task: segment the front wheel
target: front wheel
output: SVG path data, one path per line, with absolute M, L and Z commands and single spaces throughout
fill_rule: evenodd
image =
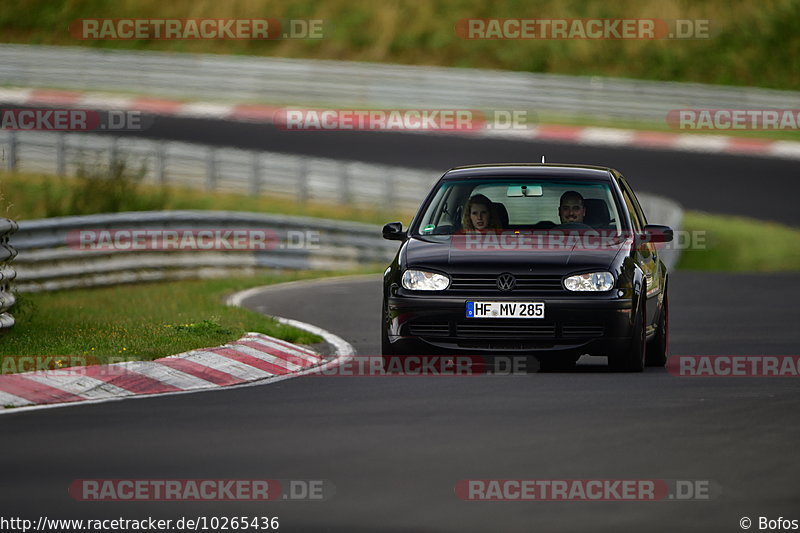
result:
M 668 326 L 669 319 L 668 294 L 665 289 L 662 306 L 661 315 L 657 325 L 655 337 L 647 343 L 646 354 L 646 362 L 647 366 L 658 367 L 665 367 L 668 356 Z
M 614 371 L 631 372 L 640 372 L 644 371 L 646 352 L 645 311 L 644 302 L 644 289 L 639 304 L 636 314 L 632 331 L 632 335 L 630 343 L 625 353 L 613 357 L 609 357 L 609 365 Z
M 385 303 L 382 307 L 381 320 L 381 352 L 384 370 L 388 369 L 394 352 L 388 337 L 388 315 Z
M 384 323 L 381 329 L 381 354 L 385 356 L 390 356 L 394 354 L 393 349 L 389 341 L 388 336 L 388 329 Z

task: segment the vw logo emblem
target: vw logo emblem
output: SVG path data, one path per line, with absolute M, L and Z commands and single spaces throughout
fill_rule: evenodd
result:
M 497 279 L 497 285 L 498 289 L 505 292 L 510 291 L 514 289 L 516 285 L 516 279 L 512 274 L 508 273 L 504 273 L 499 275 Z

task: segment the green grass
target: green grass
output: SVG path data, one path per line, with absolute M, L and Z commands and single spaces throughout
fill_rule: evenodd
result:
M 735 216 L 725 216 L 692 211 L 684 212 L 683 229 L 690 232 L 697 231 L 705 232 L 705 246 L 683 250 L 678 268 L 692 270 L 770 272 L 800 270 L 800 229 L 776 223 Z
M 80 364 L 81 360 L 99 363 L 122 360 L 148 360 L 194 349 L 219 345 L 240 338 L 244 332 L 255 331 L 300 343 L 317 343 L 319 338 L 247 310 L 223 305 L 223 295 L 249 287 L 331 275 L 323 272 L 274 272 L 249 278 L 166 282 L 41 293 L 23 293 L 13 311 L 18 324 L 0 341 L 0 356 L 57 356 L 47 364 Z M 0 172 L 0 213 L 18 220 L 67 215 L 129 210 L 168 209 L 209 209 L 263 212 L 377 222 L 387 213 L 313 204 L 298 204 L 287 199 L 206 192 L 201 190 L 147 186 L 123 172 L 113 175 L 108 185 L 92 174 L 68 179 L 51 176 Z M 16 366 L 13 357 L 0 360 L 0 372 L 12 371 Z M 371 272 L 376 269 L 367 265 L 354 272 Z
M 157 0 L 89 0 L 55 3 L 49 0 L 6 0 L 0 13 L 0 39 L 9 42 L 115 48 L 349 60 L 484 68 L 579 75 L 594 75 L 795 89 L 800 86 L 800 69 L 792 68 L 800 54 L 800 35 L 797 31 L 800 3 L 796 0 L 712 0 L 691 3 L 684 0 L 619 0 L 615 2 L 556 0 L 456 0 L 357 2 L 350 0 L 254 0 L 161 2 Z M 68 25 L 77 19 L 98 17 L 197 18 L 302 18 L 326 20 L 324 38 L 313 40 L 186 40 L 82 41 L 69 36 Z M 456 35 L 454 24 L 464 18 L 611 18 L 710 19 L 712 38 L 690 40 L 465 40 Z
M 70 361 L 70 356 L 85 358 L 87 362 L 103 363 L 124 360 L 149 360 L 194 349 L 217 346 L 237 339 L 247 332 L 254 331 L 302 344 L 312 344 L 322 341 L 318 336 L 278 323 L 272 319 L 246 309 L 229 307 L 224 304 L 225 295 L 250 287 L 330 275 L 322 272 L 292 272 L 266 274 L 251 278 L 165 282 L 41 293 L 22 294 L 19 306 L 13 311 L 18 324 L 3 336 L 0 346 L 0 367 L 4 373 L 13 369 L 17 360 L 12 356 L 58 356 L 63 361 Z

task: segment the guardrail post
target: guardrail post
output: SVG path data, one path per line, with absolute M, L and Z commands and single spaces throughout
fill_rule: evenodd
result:
M 252 195 L 257 196 L 260 194 L 261 181 L 260 168 L 260 164 L 259 153 L 255 150 L 252 155 L 251 179 L 250 190 Z
M 56 171 L 58 176 L 63 177 L 66 175 L 66 134 L 62 132 L 58 134 L 57 140 L 56 151 Z
M 166 165 L 166 149 L 164 143 L 157 143 L 156 146 L 155 158 L 156 168 L 156 178 L 160 186 L 166 184 L 166 175 L 165 171 Z
M 350 203 L 352 199 L 351 195 L 350 186 L 350 179 L 347 162 L 339 164 L 340 192 L 340 199 L 341 203 L 346 205 Z
M 309 172 L 307 159 L 301 156 L 299 164 L 298 182 L 297 191 L 297 199 L 299 203 L 303 204 L 307 202 L 309 197 L 308 184 L 308 176 Z
M 395 208 L 395 180 L 397 179 L 394 171 L 386 169 L 388 170 L 384 173 L 385 179 L 385 195 L 384 200 L 386 209 L 391 209 Z
M 16 131 L 10 130 L 8 134 L 8 143 L 7 166 L 7 170 L 12 171 L 16 169 L 17 163 L 17 135 Z
M 118 164 L 119 157 L 118 148 L 118 139 L 115 135 L 111 139 L 110 153 L 109 157 L 110 161 L 109 168 L 114 172 L 116 171 L 116 167 Z
M 206 190 L 212 191 L 216 189 L 217 180 L 216 157 L 216 151 L 213 147 L 208 150 L 207 162 L 206 185 Z

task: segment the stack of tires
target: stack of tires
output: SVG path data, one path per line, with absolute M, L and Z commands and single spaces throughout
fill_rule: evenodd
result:
M 12 284 L 17 274 L 11 264 L 12 260 L 16 257 L 17 252 L 11 245 L 9 241 L 12 234 L 17 231 L 18 225 L 15 221 L 5 218 L 0 218 L 0 333 L 12 327 L 15 323 L 13 316 L 9 312 L 16 301 L 15 297 L 12 291 Z

